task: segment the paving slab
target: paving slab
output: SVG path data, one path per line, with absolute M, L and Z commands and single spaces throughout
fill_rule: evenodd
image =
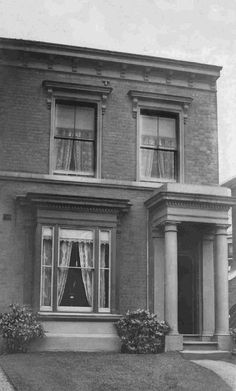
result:
M 193 362 L 197 364 L 213 371 L 218 375 L 231 387 L 233 391 L 236 391 L 236 365 L 228 362 L 217 360 L 190 360 Z
M 5 374 L 1 368 L 0 369 L 0 391 L 14 391 L 14 388 L 12 386 L 9 382 Z

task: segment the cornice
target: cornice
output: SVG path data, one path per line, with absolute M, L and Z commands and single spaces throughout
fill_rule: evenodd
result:
M 125 64 L 140 65 L 147 67 L 151 67 L 154 66 L 166 69 L 175 70 L 181 68 L 183 72 L 197 73 L 214 76 L 214 75 L 219 77 L 219 73 L 222 68 L 221 66 L 193 62 L 153 56 L 129 53 L 98 49 L 51 43 L 16 39 L 0 38 L 0 49 L 24 51 L 28 53 L 36 53 L 70 57 L 82 57 L 89 60 L 93 59 L 97 62 L 109 61 L 111 62 L 123 64 L 125 59 Z
M 192 194 L 168 192 L 160 192 L 149 198 L 145 203 L 148 209 L 152 209 L 157 208 L 166 207 L 186 209 L 197 209 L 218 210 L 222 210 L 227 211 L 232 205 L 236 204 L 236 198 L 225 196 L 212 195 L 204 194 Z
M 151 101 L 160 102 L 163 104 L 173 104 L 177 105 L 182 108 L 184 115 L 185 120 L 187 117 L 187 112 L 191 103 L 192 103 L 193 99 L 190 97 L 180 96 L 169 94 L 164 94 L 152 92 L 137 90 L 129 90 L 128 94 L 132 100 L 132 107 L 133 117 L 136 118 L 138 109 L 138 105 L 140 102 L 147 101 Z
M 84 92 L 94 94 L 104 95 L 103 94 L 107 95 L 111 93 L 112 89 L 111 87 L 88 85 L 84 84 L 70 83 L 57 81 L 49 80 L 44 80 L 42 83 L 44 88 L 51 89 L 54 91 L 61 91 L 80 92 Z
M 120 214 L 128 212 L 132 204 L 129 200 L 125 199 L 116 199 L 93 197 L 75 196 L 61 195 L 55 194 L 33 193 L 27 193 L 27 196 L 17 196 L 16 199 L 20 206 L 27 206 L 34 207 L 37 209 L 63 210 L 67 210 L 85 212 L 91 213 L 114 214 Z
M 68 73 L 84 73 L 80 70 L 88 69 L 93 70 L 95 75 L 106 77 L 111 74 L 111 70 L 122 79 L 128 79 L 132 75 L 131 79 L 138 80 L 140 78 L 145 82 L 156 82 L 161 78 L 166 85 L 179 84 L 189 88 L 201 87 L 202 83 L 206 89 L 215 91 L 216 87 L 216 81 L 220 75 L 221 67 L 217 66 L 192 62 L 142 55 L 104 50 L 69 46 L 49 43 L 9 39 L 0 38 L 0 60 L 5 61 L 10 65 L 14 63 L 24 67 L 46 69 L 52 71 L 65 71 L 66 68 Z
M 47 101 L 48 109 L 52 108 L 51 107 L 52 99 L 54 93 L 59 92 L 66 92 L 70 94 L 71 93 L 88 94 L 91 96 L 96 97 L 98 96 L 102 103 L 102 114 L 104 114 L 106 109 L 106 104 L 108 95 L 112 92 L 112 87 L 87 85 L 75 83 L 69 83 L 56 81 L 44 80 L 42 83 L 43 87 L 47 90 L 48 98 L 47 96 Z

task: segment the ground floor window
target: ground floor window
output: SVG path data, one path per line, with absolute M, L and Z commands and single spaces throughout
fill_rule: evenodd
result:
M 111 258 L 111 232 L 109 229 L 91 228 L 74 228 L 62 227 L 58 226 L 42 226 L 41 253 L 41 274 L 40 297 L 40 310 L 91 312 L 110 312 Z

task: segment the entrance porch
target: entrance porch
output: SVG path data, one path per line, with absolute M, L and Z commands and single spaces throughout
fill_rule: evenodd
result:
M 232 203 L 229 190 L 221 187 L 195 186 L 168 183 L 164 185 L 150 198 L 146 202 L 149 214 L 150 260 L 149 268 L 150 280 L 149 293 L 151 306 L 161 319 L 165 319 L 172 329 L 166 340 L 166 350 L 182 350 L 191 345 L 191 349 L 201 349 L 205 346 L 221 351 L 230 351 L 230 343 L 228 313 L 228 279 L 227 236 L 228 210 Z

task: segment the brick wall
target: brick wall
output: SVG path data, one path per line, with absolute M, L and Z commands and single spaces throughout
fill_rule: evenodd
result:
M 193 97 L 193 102 L 189 110 L 188 120 L 186 125 L 184 146 L 185 150 L 185 182 L 197 184 L 218 184 L 218 168 L 216 98 L 215 93 L 211 91 L 204 91 L 164 85 L 153 85 L 149 83 L 114 79 L 110 81 L 113 90 L 107 101 L 107 108 L 103 119 L 102 142 L 102 178 L 136 181 L 137 139 L 136 121 L 132 116 L 132 106 L 131 101 L 127 94 L 130 89 L 137 89 Z M 24 68 L 2 67 L 2 87 L 0 95 L 2 107 L 2 114 L 0 154 L 0 170 L 4 170 L 48 174 L 49 168 L 50 111 L 47 107 L 46 100 L 46 93 L 42 87 L 42 81 L 46 79 L 96 85 L 102 86 L 103 77 L 90 77 L 51 71 L 34 70 Z
M 120 311 L 146 307 L 147 293 L 147 265 L 147 216 L 144 202 L 150 195 L 152 190 L 97 186 L 51 183 L 22 180 L 15 181 L 1 180 L 0 210 L 0 311 L 12 302 L 31 302 L 32 298 L 33 277 L 36 255 L 34 249 L 34 237 L 32 229 L 25 224 L 26 217 L 21 209 L 16 206 L 16 196 L 32 192 L 104 197 L 129 199 L 133 205 L 128 214 L 122 218 L 121 225 L 117 239 L 117 260 L 120 272 L 119 295 Z M 103 118 L 102 141 L 102 178 L 108 179 L 136 181 L 137 137 L 136 121 L 132 116 L 132 104 L 127 94 L 130 89 L 136 89 L 161 93 L 188 96 L 194 99 L 189 111 L 185 132 L 185 183 L 215 185 L 218 181 L 216 102 L 215 92 L 176 87 L 169 85 L 153 85 L 147 82 L 138 82 L 121 79 L 111 79 L 111 86 L 113 90 L 107 101 L 107 108 Z M 36 174 L 49 174 L 50 111 L 47 107 L 46 94 L 42 87 L 42 80 L 54 80 L 102 86 L 102 77 L 95 76 L 91 77 L 52 71 L 9 67 L 1 67 L 1 83 L 2 87 L 0 91 L 1 119 L 0 170 Z M 11 215 L 11 220 L 3 220 L 4 214 Z
M 66 194 L 82 196 L 94 196 L 95 191 L 97 197 L 120 198 L 129 199 L 132 203 L 132 209 L 121 219 L 121 223 L 117 237 L 117 252 L 116 259 L 120 272 L 119 295 L 120 311 L 123 312 L 129 309 L 142 308 L 146 307 L 146 261 L 147 243 L 146 234 L 147 230 L 146 219 L 146 210 L 144 204 L 144 200 L 150 196 L 152 190 L 133 190 L 105 188 L 102 187 L 98 188 L 76 185 L 47 185 L 42 183 L 26 182 L 0 181 L 1 190 L 0 209 L 0 311 L 6 308 L 6 306 L 12 302 L 25 302 L 30 303 L 32 300 L 34 267 L 37 257 L 35 253 L 35 240 L 32 226 L 28 224 L 29 217 L 22 208 L 16 205 L 16 195 L 24 195 L 28 192 L 35 192 L 55 194 Z M 4 220 L 4 214 L 11 215 L 11 220 Z

